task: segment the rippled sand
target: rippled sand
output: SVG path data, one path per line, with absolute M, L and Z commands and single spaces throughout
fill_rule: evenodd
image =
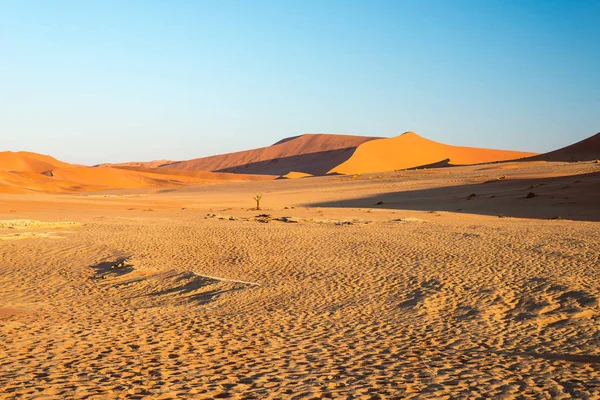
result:
M 91 196 L 7 195 L 0 197 L 0 219 L 42 221 L 15 231 L 14 223 L 0 222 L 0 235 L 31 234 L 26 240 L 0 241 L 0 398 L 280 398 L 597 398 L 600 394 L 600 226 L 597 203 L 600 166 L 593 163 L 545 165 L 524 165 L 502 170 L 477 167 L 367 175 L 247 183 L 180 189 L 165 193 L 146 191 L 114 192 Z M 252 210 L 254 192 L 264 192 L 262 212 Z M 61 241 L 43 236 L 44 232 L 61 236 Z

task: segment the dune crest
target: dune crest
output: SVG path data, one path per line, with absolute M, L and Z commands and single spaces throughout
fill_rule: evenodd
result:
M 433 165 L 463 165 L 510 160 L 532 156 L 534 153 L 476 148 L 448 145 L 436 142 L 422 137 L 413 132 L 407 132 L 396 137 L 374 140 L 361 144 L 350 158 L 332 169 L 328 173 L 349 174 L 379 172 Z
M 18 152 L 4 151 L 0 153 L 0 170 L 5 171 L 24 171 L 42 173 L 60 167 L 69 167 L 71 164 L 60 161 L 50 156 L 29 152 L 22 151 Z

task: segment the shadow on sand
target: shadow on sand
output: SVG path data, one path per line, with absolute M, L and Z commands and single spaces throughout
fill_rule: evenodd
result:
M 586 174 L 547 178 L 494 180 L 486 182 L 454 186 L 407 191 L 389 192 L 366 197 L 327 202 L 307 204 L 312 207 L 370 208 L 430 211 L 446 211 L 497 216 L 546 219 L 564 219 L 588 221 L 600 221 L 600 172 Z

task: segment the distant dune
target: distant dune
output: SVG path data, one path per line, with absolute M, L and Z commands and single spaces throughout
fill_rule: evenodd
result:
M 588 161 L 600 159 L 600 133 L 599 133 L 576 143 L 554 151 L 538 155 L 528 158 L 528 160 L 537 161 L 563 161 L 567 162 L 578 161 Z
M 351 157 L 339 165 L 331 169 L 328 173 L 351 174 L 387 171 L 425 166 L 458 165 L 465 165 L 517 159 L 531 156 L 537 153 L 485 149 L 447 145 L 426 139 L 413 132 L 408 132 L 393 138 L 375 140 L 364 143 L 359 146 Z
M 315 175 L 322 175 L 349 158 L 358 145 L 378 138 L 371 137 L 331 134 L 306 134 L 290 138 L 284 139 L 271 146 L 256 149 L 177 162 L 163 166 L 160 168 L 228 172 L 249 174 L 284 175 L 292 171 L 300 172 Z
M 0 152 L 0 170 L 5 171 L 24 171 L 42 173 L 60 167 L 68 167 L 72 165 L 58 160 L 50 156 L 29 152 L 20 151 L 22 152 L 3 151 L 5 152 Z
M 171 160 L 152 160 L 154 161 L 142 162 L 134 162 L 112 163 L 105 163 L 96 165 L 93 167 L 131 167 L 152 168 L 156 168 L 168 164 L 175 162 Z

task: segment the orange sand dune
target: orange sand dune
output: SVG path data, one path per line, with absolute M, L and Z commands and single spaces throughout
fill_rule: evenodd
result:
M 307 134 L 285 139 L 271 146 L 251 150 L 177 162 L 163 166 L 162 168 L 190 170 L 198 170 L 271 175 L 283 175 L 293 171 L 314 174 L 324 174 L 332 168 L 349 158 L 358 145 L 377 138 L 360 136 L 329 134 Z
M 17 152 L 5 151 L 0 153 L 0 170 L 7 171 L 27 171 L 40 173 L 48 171 L 55 168 L 72 166 L 70 164 L 60 161 L 50 156 L 29 152 Z
M 588 138 L 576 143 L 560 149 L 528 158 L 528 160 L 551 161 L 588 161 L 600 159 L 600 132 Z
M 32 153 L 19 153 L 5 152 L 0 154 L 0 193 L 26 193 L 31 192 L 62 193 L 79 192 L 112 189 L 128 189 L 154 187 L 169 187 L 189 185 L 211 184 L 230 181 L 244 181 L 271 180 L 276 177 L 270 176 L 240 175 L 228 173 L 217 173 L 202 171 L 190 171 L 136 167 L 100 168 L 77 166 L 59 161 L 51 157 Z
M 349 174 L 387 171 L 417 167 L 444 162 L 453 165 L 465 165 L 516 159 L 535 155 L 535 153 L 486 149 L 446 145 L 426 139 L 412 132 L 408 132 L 396 137 L 371 141 L 361 144 L 349 159 L 330 170 L 329 173 Z
M 35 192 L 58 193 L 64 193 L 84 191 L 97 190 L 103 189 L 105 187 L 97 186 L 84 185 L 72 182 L 57 179 L 48 175 L 29 171 L 0 171 L 0 193 L 20 193 Z
M 59 180 L 71 182 L 85 186 L 102 187 L 106 189 L 123 189 L 157 187 L 167 187 L 199 184 L 217 180 L 216 178 L 209 179 L 201 177 L 188 176 L 184 175 L 173 175 L 149 172 L 144 172 L 119 168 L 99 168 L 80 167 L 76 168 L 60 168 L 52 171 L 52 176 Z

